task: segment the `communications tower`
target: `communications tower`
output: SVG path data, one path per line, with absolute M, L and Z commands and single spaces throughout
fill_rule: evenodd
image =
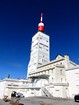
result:
M 50 56 L 50 53 L 49 55 L 50 51 L 50 47 L 49 42 L 50 44 L 49 40 L 49 36 L 44 33 L 44 23 L 42 22 L 43 20 L 43 13 L 41 13 L 40 22 L 38 25 L 38 31 L 32 38 L 31 48 L 30 59 L 28 66 L 28 76 L 29 74 L 30 73 L 36 71 L 38 67 L 45 64 L 49 62 L 50 58 L 49 60 Z

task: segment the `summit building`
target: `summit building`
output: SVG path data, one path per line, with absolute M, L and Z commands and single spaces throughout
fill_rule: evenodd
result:
M 25 97 L 36 96 L 53 97 L 68 98 L 72 98 L 75 96 L 73 95 L 79 94 L 79 65 L 70 60 L 69 55 L 57 55 L 55 59 L 51 61 L 50 60 L 50 39 L 48 35 L 44 33 L 44 23 L 42 22 L 43 18 L 43 14 L 41 14 L 40 24 L 39 22 L 38 27 L 38 32 L 32 37 L 30 57 L 29 63 L 28 65 L 27 80 L 19 79 L 20 80 L 16 79 L 7 78 L 0 80 L 0 96 L 1 100 L 6 94 L 8 97 L 12 97 L 11 96 L 12 91 L 14 91 L 22 93 Z
M 30 92 L 37 96 L 41 95 L 42 96 L 46 96 L 50 97 L 51 96 L 55 97 L 70 98 L 74 97 L 74 95 L 79 93 L 79 65 L 76 64 L 70 60 L 68 55 L 63 55 L 65 56 L 59 55 L 57 55 L 56 59 L 52 61 L 50 61 L 50 40 L 49 36 L 44 33 L 44 23 L 42 22 L 43 18 L 43 15 L 41 14 L 40 24 L 39 22 L 38 27 L 38 32 L 33 36 L 32 41 L 31 48 L 30 59 L 28 67 L 28 79 L 30 82 L 31 87 L 32 85 L 32 89 L 30 86 Z

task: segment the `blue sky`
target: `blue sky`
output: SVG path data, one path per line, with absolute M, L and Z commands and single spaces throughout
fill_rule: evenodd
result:
M 50 60 L 53 60 L 58 54 L 65 55 L 63 54 L 68 54 L 69 55 L 71 60 L 78 64 L 79 64 L 79 21 L 79 0 L 0 0 L 0 79 L 7 77 L 9 73 L 11 78 L 21 78 L 25 79 L 26 77 L 27 68 L 29 61 L 30 56 L 31 40 L 33 35 L 38 31 L 37 28 L 38 24 L 40 20 L 40 13 L 43 12 L 44 14 L 44 16 L 43 21 L 45 25 L 45 29 L 44 33 L 48 34 L 50 37 Z

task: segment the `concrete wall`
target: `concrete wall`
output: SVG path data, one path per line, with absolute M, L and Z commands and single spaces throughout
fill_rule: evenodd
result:
M 79 67 L 74 68 L 68 69 L 66 71 L 67 82 L 69 83 L 69 97 L 73 97 L 75 94 L 79 94 Z
M 6 82 L 5 81 L 1 81 L 0 84 L 0 98 L 1 100 L 4 96 L 5 94 L 6 96 L 5 91 L 5 84 Z

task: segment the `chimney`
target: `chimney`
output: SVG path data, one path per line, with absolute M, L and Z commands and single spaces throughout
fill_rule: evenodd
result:
M 69 57 L 66 53 L 66 55 L 64 55 L 65 60 L 64 64 L 65 62 L 65 67 L 66 69 L 69 68 Z

